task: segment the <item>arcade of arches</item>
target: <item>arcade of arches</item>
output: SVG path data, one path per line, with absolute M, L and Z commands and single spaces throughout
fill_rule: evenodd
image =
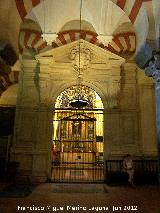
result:
M 3 30 L 0 35 L 0 112 L 9 109 L 15 109 L 15 119 L 8 131 L 0 131 L 0 153 L 6 141 L 7 151 L 1 155 L 6 160 L 19 162 L 17 179 L 44 182 L 48 179 L 52 181 L 87 181 L 91 182 L 98 181 L 104 181 L 107 177 L 106 164 L 107 160 L 119 160 L 129 153 L 137 160 L 157 160 L 159 155 L 158 149 L 160 125 L 159 126 L 160 114 L 159 109 L 160 97 L 158 88 L 160 68 L 159 63 L 159 29 L 160 23 L 159 15 L 160 5 L 159 0 L 83 0 L 79 1 L 69 0 L 27 0 L 0 1 L 0 25 Z M 77 107 L 70 104 L 77 96 L 77 87 L 80 97 L 87 102 L 87 106 Z M 78 89 L 77 79 L 81 81 Z M 80 3 L 83 3 L 80 11 Z

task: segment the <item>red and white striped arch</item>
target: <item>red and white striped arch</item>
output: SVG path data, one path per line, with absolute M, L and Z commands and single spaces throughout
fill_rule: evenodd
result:
M 19 71 L 14 71 L 10 72 L 10 74 L 1 74 L 0 77 L 0 97 L 4 91 L 7 90 L 8 87 L 14 84 L 18 83 L 18 81 Z
M 59 35 L 56 43 L 52 42 L 52 47 L 55 48 L 71 42 L 75 41 L 79 39 L 79 36 L 83 39 L 87 41 L 96 45 L 102 46 L 102 48 L 106 48 L 114 53 L 119 54 L 127 52 L 128 53 L 132 53 L 135 51 L 136 45 L 136 39 L 135 34 L 131 32 L 115 35 L 112 42 L 108 47 L 104 47 L 103 45 L 99 44 L 97 38 L 97 34 L 87 31 L 81 31 L 81 36 L 80 36 L 80 32 L 77 30 L 73 30 L 71 31 L 67 31 L 60 34 Z M 28 48 L 29 47 L 37 49 L 38 52 L 43 51 L 48 48 L 47 44 L 43 40 L 40 32 L 31 30 L 29 29 L 25 29 L 27 30 L 22 30 L 20 33 L 20 37 L 19 41 L 20 41 L 19 45 L 21 52 L 22 52 L 24 48 Z M 11 74 L 0 75 L 0 95 L 10 86 L 16 83 L 18 83 L 18 78 L 19 72 L 17 71 L 13 71 L 9 73 Z
M 25 17 L 32 9 L 33 8 L 38 5 L 41 1 L 42 0 L 15 0 L 15 1 L 17 8 L 17 9 L 22 20 L 25 18 Z
M 130 53 L 135 51 L 136 47 L 136 37 L 134 33 L 124 33 L 115 36 L 111 44 L 104 48 L 106 48 L 114 53 L 119 54 L 123 53 L 128 52 Z M 41 33 L 36 31 L 30 30 L 27 29 L 20 32 L 19 47 L 21 52 L 22 50 L 23 52 L 23 48 L 31 47 L 37 49 L 38 52 L 44 51 L 48 49 L 47 43 L 43 41 L 42 36 L 41 38 Z M 143 4 L 143 2 L 148 1 L 153 1 L 151 0 L 110 0 L 112 1 L 125 12 L 125 13 L 129 18 L 133 24 L 134 24 L 138 16 L 139 20 L 143 14 L 142 12 L 140 15 L 140 10 Z M 15 0 L 18 12 L 22 20 L 23 20 L 28 13 L 36 6 L 42 2 L 44 0 Z M 57 47 L 68 43 L 77 40 L 79 37 L 79 32 L 73 31 L 69 31 L 71 32 L 66 32 L 59 34 L 58 38 L 56 43 L 52 43 L 52 47 Z M 0 75 L 0 95 L 11 85 L 18 82 L 18 72 L 12 72 L 8 75 Z M 92 43 L 103 47 L 103 45 L 99 44 L 96 37 L 97 35 L 93 33 L 85 31 L 81 33 L 81 38 L 82 38 Z
M 114 3 L 124 11 L 131 21 L 133 23 L 134 23 L 139 13 L 141 7 L 143 3 L 143 2 L 148 1 L 153 1 L 151 0 L 110 0 Z M 21 18 L 23 20 L 25 17 L 32 9 L 33 8 L 42 2 L 44 0 L 15 0 L 18 11 Z
M 83 31 L 75 30 L 69 30 L 71 31 L 66 31 L 59 34 L 57 39 L 56 42 L 51 43 L 53 48 L 54 48 L 70 43 L 79 39 L 80 38 L 85 40 L 91 43 L 101 47 L 107 49 L 116 54 L 120 55 L 123 53 L 131 53 L 135 52 L 136 46 L 136 38 L 135 33 L 131 32 L 124 33 L 118 34 L 114 36 L 112 42 L 106 47 L 99 43 L 97 39 L 97 34 L 89 31 L 87 31 L 81 30 Z M 45 51 L 52 47 L 48 46 L 47 45 L 47 44 L 43 39 L 40 32 L 28 29 L 24 29 L 20 31 L 19 46 L 21 54 L 23 50 L 25 48 L 33 48 L 37 50 L 37 52 L 40 52 Z
M 130 32 L 131 33 L 126 33 L 115 35 L 112 42 L 108 47 L 104 47 L 102 44 L 98 43 L 97 36 L 95 33 L 87 31 L 81 31 L 81 36 L 79 31 L 77 30 L 73 30 L 71 31 L 67 31 L 60 34 L 59 35 L 56 43 L 52 42 L 52 47 L 55 48 L 74 41 L 78 40 L 80 36 L 81 38 L 89 42 L 107 49 L 116 54 L 120 55 L 123 53 L 132 53 L 135 51 L 136 45 L 136 38 L 134 33 Z M 27 30 L 23 30 L 20 32 L 19 47 L 22 53 L 24 48 L 28 48 L 30 47 L 35 49 L 39 52 L 44 51 L 51 47 L 49 45 L 49 48 L 42 38 L 40 32 L 31 30 L 29 29 L 25 29 Z M 18 83 L 18 78 L 19 72 L 17 71 L 13 71 L 9 73 L 11 74 L 1 74 L 0 77 L 0 95 L 10 86 L 16 83 Z
M 136 37 L 135 33 L 131 32 L 126 32 L 128 33 L 123 33 L 115 35 L 112 41 L 108 46 L 109 47 L 104 47 L 107 49 L 116 54 L 120 55 L 126 53 L 134 53 L 136 49 Z

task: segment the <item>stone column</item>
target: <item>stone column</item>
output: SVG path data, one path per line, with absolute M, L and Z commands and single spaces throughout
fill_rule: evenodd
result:
M 21 62 L 22 70 L 20 74 L 20 78 L 18 92 L 16 112 L 14 134 L 14 138 L 11 156 L 12 160 L 19 162 L 19 165 L 17 178 L 20 180 L 25 181 L 32 178 L 37 177 L 40 179 L 46 179 L 46 169 L 44 165 L 47 165 L 46 161 L 43 156 L 40 155 L 43 150 L 38 149 L 39 127 L 39 109 L 40 101 L 39 78 L 39 65 L 36 60 L 34 54 L 33 50 L 28 49 L 23 52 Z M 45 157 L 47 159 L 47 153 Z
M 36 58 L 38 62 L 40 67 L 39 80 L 40 99 L 40 106 L 43 107 L 49 107 L 51 103 L 50 102 L 50 92 L 52 87 L 51 80 L 51 66 L 53 63 L 53 57 L 44 57 L 36 56 Z
M 157 135 L 157 142 L 158 160 L 158 180 L 160 185 L 160 54 L 156 53 L 155 52 L 154 59 L 155 60 L 150 61 L 148 66 L 145 69 L 145 74 L 148 76 L 153 78 L 155 82 L 155 87 L 156 105 L 156 117 Z
M 156 99 L 156 114 L 157 130 L 157 140 L 158 156 L 158 175 L 159 185 L 160 183 L 160 82 L 157 81 L 155 85 Z M 159 78 L 160 76 L 160 71 L 159 73 Z

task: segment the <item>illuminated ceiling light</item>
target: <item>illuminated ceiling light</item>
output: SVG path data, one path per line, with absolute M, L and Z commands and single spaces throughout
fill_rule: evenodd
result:
M 55 33 L 48 33 L 44 32 L 42 35 L 43 40 L 45 40 L 46 41 L 48 45 L 52 45 L 52 42 L 56 41 L 56 38 L 59 36 Z
M 53 3 L 53 1 L 51 1 L 51 4 L 47 4 L 46 2 L 48 1 L 43 0 L 43 20 L 44 18 L 43 22 L 42 35 L 41 35 L 43 39 L 43 40 L 47 42 L 47 45 L 52 45 L 52 42 L 55 42 L 57 37 L 58 37 L 58 36 L 55 30 L 53 31 L 52 29 L 51 20 L 48 18 L 52 17 L 52 13 L 54 13 L 52 5 Z
M 98 41 L 104 45 L 104 46 L 108 46 L 109 43 L 112 42 L 113 36 L 107 35 L 101 35 L 101 34 L 97 36 Z

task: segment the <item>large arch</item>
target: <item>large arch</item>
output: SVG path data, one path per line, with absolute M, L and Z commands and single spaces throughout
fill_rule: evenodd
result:
M 32 146 L 36 146 L 36 151 L 33 155 L 29 149 L 28 154 L 24 159 L 23 153 L 27 151 L 24 148 L 21 153 L 22 159 L 22 163 L 29 159 L 34 158 L 33 164 L 27 164 L 25 169 L 31 169 L 30 171 L 34 170 L 34 176 L 41 180 L 46 180 L 46 174 L 50 174 L 50 166 L 46 167 L 46 165 L 50 165 L 51 160 L 50 152 L 47 150 L 51 150 L 49 143 L 52 139 L 53 113 L 54 109 L 50 107 L 57 97 L 65 88 L 75 84 L 75 74 L 72 69 L 72 64 L 69 57 L 71 49 L 79 43 L 77 41 L 46 52 L 38 55 L 35 58 L 29 57 L 28 52 L 23 58 L 23 70 L 26 74 L 21 82 L 25 84 L 19 98 L 22 101 L 17 104 L 18 112 L 17 110 L 16 125 L 22 126 L 21 131 L 16 132 L 15 137 L 16 144 L 24 145 L 29 140 Z M 106 103 L 104 105 L 105 109 L 107 109 L 107 99 L 109 96 L 114 99 L 113 108 L 105 111 L 104 116 L 105 123 L 104 127 L 106 131 L 104 134 L 106 154 L 104 159 L 106 160 L 114 156 L 109 156 L 118 154 L 117 149 L 119 146 L 119 154 L 124 155 L 123 150 L 121 150 L 121 143 L 129 147 L 124 152 L 128 151 L 138 154 L 140 153 L 137 127 L 139 120 L 136 102 L 137 98 L 136 94 L 136 68 L 134 64 L 130 64 L 123 69 L 125 70 L 120 70 L 120 65 L 124 64 L 124 59 L 112 53 L 83 40 L 84 47 L 91 49 L 95 55 L 94 58 L 94 67 L 91 68 L 92 73 L 86 72 L 85 83 L 96 91 Z M 35 72 L 39 74 L 40 91 L 36 87 L 33 76 Z M 120 104 L 119 99 L 120 85 L 125 86 L 125 81 L 128 81 L 127 87 L 121 91 L 124 98 Z M 113 85 L 109 85 L 109 78 L 113 78 Z M 20 157 L 15 153 L 15 158 L 19 161 Z M 127 129 L 127 137 L 124 142 L 124 136 L 126 132 Z M 37 69 L 37 62 L 40 67 L 40 73 Z M 107 68 L 110 63 L 114 66 Z M 130 144 L 134 144 L 131 151 Z M 39 160 L 42 160 L 43 164 L 39 164 Z M 30 96 L 31 92 L 36 95 Z M 106 61 L 106 56 L 110 60 Z M 18 149 L 15 145 L 15 151 Z M 132 88 L 128 87 L 132 84 Z M 41 153 L 41 155 L 37 155 L 37 153 Z M 45 153 L 40 151 L 45 150 Z M 39 171 L 41 175 L 39 178 Z M 106 73 L 103 72 L 106 69 Z M 40 92 L 40 98 L 38 92 Z M 117 95 L 115 98 L 115 92 Z M 25 87 L 28 88 L 26 91 Z M 92 84 L 94 83 L 94 88 Z
M 100 97 L 102 101 L 104 109 L 106 108 L 106 99 L 105 95 L 101 89 L 102 88 L 100 88 L 92 82 L 92 83 L 88 81 L 83 80 L 82 83 L 84 85 L 89 87 L 95 91 Z M 72 81 L 70 82 L 66 82 L 65 85 L 64 85 L 59 88 L 58 89 L 56 92 L 54 91 L 51 92 L 52 96 L 51 94 L 52 99 L 51 97 L 52 102 L 51 105 L 55 104 L 56 100 L 60 93 L 61 93 L 66 89 L 71 87 L 77 84 L 77 81 Z
M 118 55 L 125 53 L 133 54 L 135 52 L 136 48 L 136 36 L 134 32 L 132 32 L 120 33 L 113 36 L 113 40 L 112 41 L 108 46 L 109 47 L 105 47 L 100 43 L 98 42 L 97 38 L 97 34 L 93 32 L 85 30 L 74 30 L 68 30 L 70 31 L 65 31 L 58 34 L 58 37 L 56 41 L 52 43 L 52 47 L 55 48 L 69 43 L 78 40 L 80 35 L 81 38 L 103 48 L 105 48 Z M 43 39 L 41 36 L 41 32 L 29 29 L 23 29 L 20 31 L 19 44 L 19 48 L 21 53 L 22 53 L 24 48 L 32 48 L 36 49 L 38 53 L 51 49 Z
M 81 91 L 79 95 L 83 93 L 83 100 L 87 100 L 88 104 L 84 107 L 73 107 L 69 104 L 74 100 L 77 86 L 76 85 L 69 87 L 62 91 L 56 99 L 55 109 L 53 115 L 53 126 L 52 149 L 53 155 L 51 181 L 70 182 L 78 181 L 89 182 L 104 181 L 104 157 L 105 153 L 104 146 L 104 108 L 100 97 L 95 90 L 91 89 L 88 85 L 81 84 Z M 63 100 L 69 100 L 66 102 Z
M 146 1 L 144 0 L 132 0 L 128 1 L 124 0 L 110 0 L 119 7 L 127 14 L 133 24 L 134 23 L 140 12 L 142 6 L 143 8 L 143 1 Z M 20 0 L 15 0 L 17 8 L 17 9 L 22 20 L 24 20 L 24 19 L 29 12 L 35 7 L 42 2 L 39 0 L 32 0 L 24 1 L 26 0 L 18 1 Z M 148 0 L 151 1 L 153 0 Z
M 148 23 L 147 14 L 145 9 L 143 6 L 143 0 L 132 0 L 128 1 L 124 0 L 112 0 L 113 3 L 122 10 L 124 11 L 124 12 L 129 18 L 131 22 L 134 26 L 136 31 L 137 37 L 137 51 L 138 51 L 145 41 L 147 37 L 148 31 Z M 24 20 L 24 19 L 31 11 L 33 9 L 41 3 L 41 1 L 40 0 L 36 0 L 22 1 L 15 0 L 19 14 L 22 20 Z M 68 2 L 63 2 L 63 6 L 65 4 L 64 8 L 68 8 L 69 6 Z M 91 16 L 86 19 L 85 17 L 85 19 L 92 23 L 93 20 L 92 20 Z M 98 0 L 95 1 L 94 8 L 96 3 L 97 5 L 98 7 L 100 3 L 100 1 L 99 0 L 97 1 Z M 90 7 L 93 8 L 93 4 L 90 4 Z M 103 2 L 105 1 L 101 1 L 101 4 L 105 3 Z M 87 10 L 84 14 L 88 14 Z M 141 27 L 143 27 L 143 31 L 142 32 Z M 80 3 L 76 1 L 77 4 L 79 4 Z M 68 14 L 68 18 L 70 15 L 71 14 Z M 78 11 L 79 9 L 79 7 L 77 6 L 78 7 Z M 70 11 L 69 9 L 68 12 Z M 79 15 L 79 11 L 78 12 Z

